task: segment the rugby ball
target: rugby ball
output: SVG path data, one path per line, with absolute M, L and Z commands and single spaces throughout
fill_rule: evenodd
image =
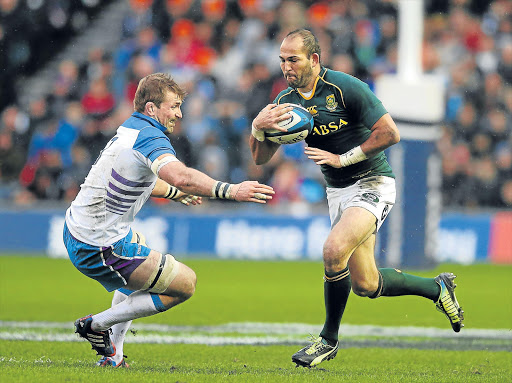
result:
M 273 129 L 269 130 L 265 130 L 265 138 L 272 142 L 280 144 L 293 144 L 304 140 L 312 130 L 314 124 L 313 117 L 308 110 L 301 106 L 296 104 L 290 104 L 294 108 L 289 112 L 290 118 L 279 123 L 278 124 L 279 126 L 287 129 L 285 132 Z

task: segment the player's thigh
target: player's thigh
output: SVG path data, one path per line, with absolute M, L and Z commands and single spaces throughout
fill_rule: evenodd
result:
M 85 275 L 99 282 L 110 292 L 125 287 L 132 274 L 141 264 L 145 262 L 151 250 L 147 247 L 141 237 L 134 232 L 130 231 L 127 236 L 109 246 L 97 246 L 84 243 L 73 237 L 65 224 L 63 237 L 70 259 L 75 267 Z
M 197 278 L 195 272 L 189 267 L 181 262 L 177 262 L 179 269 L 179 271 L 166 290 L 162 293 L 163 295 L 174 296 L 182 297 L 186 299 L 193 295 L 195 291 L 196 282 Z
M 138 290 L 143 288 L 151 277 L 156 275 L 157 271 L 160 266 L 162 255 L 159 251 L 151 250 L 149 254 L 145 260 L 133 271 L 129 278 L 128 283 L 126 287 L 133 290 Z
M 352 254 L 364 241 L 370 237 L 375 230 L 376 220 L 375 216 L 366 209 L 359 207 L 348 207 L 342 214 L 338 221 L 332 229 L 324 245 L 324 262 L 328 272 L 332 268 L 336 269 L 342 266 L 345 267 Z
M 127 288 L 135 290 L 145 290 L 154 293 L 187 299 L 195 293 L 196 277 L 195 272 L 190 268 L 184 264 L 178 261 L 171 254 L 163 254 L 152 249 L 147 258 L 132 274 L 128 282 Z
M 354 292 L 359 295 L 367 295 L 368 292 L 374 292 L 378 287 L 379 276 L 378 275 L 378 271 L 375 260 L 375 253 L 374 255 L 376 235 L 372 233 L 363 243 L 355 249 L 348 263 Z

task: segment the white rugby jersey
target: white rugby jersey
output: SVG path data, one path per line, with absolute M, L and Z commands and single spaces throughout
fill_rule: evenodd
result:
M 127 235 L 135 216 L 150 196 L 157 178 L 151 170 L 151 163 L 161 155 L 167 153 L 177 156 L 169 140 L 164 134 L 166 128 L 155 120 L 141 113 L 136 112 L 118 128 L 117 133 L 107 144 L 92 167 L 81 188 L 79 193 L 66 212 L 66 222 L 70 232 L 77 239 L 88 244 L 96 246 L 108 246 L 121 239 Z

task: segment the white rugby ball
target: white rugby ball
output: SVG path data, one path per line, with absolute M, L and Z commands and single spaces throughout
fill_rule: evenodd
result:
M 314 124 L 313 117 L 309 112 L 309 111 L 300 105 L 292 104 L 293 108 L 289 113 L 290 118 L 277 124 L 281 127 L 288 129 L 284 132 L 273 129 L 265 131 L 265 138 L 272 142 L 280 144 L 293 144 L 304 140 L 312 130 Z

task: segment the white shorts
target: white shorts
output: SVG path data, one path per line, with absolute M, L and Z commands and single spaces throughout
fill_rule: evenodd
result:
M 344 188 L 327 188 L 327 196 L 331 226 L 332 228 L 339 221 L 342 214 L 348 207 L 360 207 L 365 209 L 372 213 L 376 218 L 376 228 L 375 233 L 377 232 L 395 203 L 396 197 L 395 179 L 390 177 L 382 176 L 374 176 L 361 179 L 354 184 Z

